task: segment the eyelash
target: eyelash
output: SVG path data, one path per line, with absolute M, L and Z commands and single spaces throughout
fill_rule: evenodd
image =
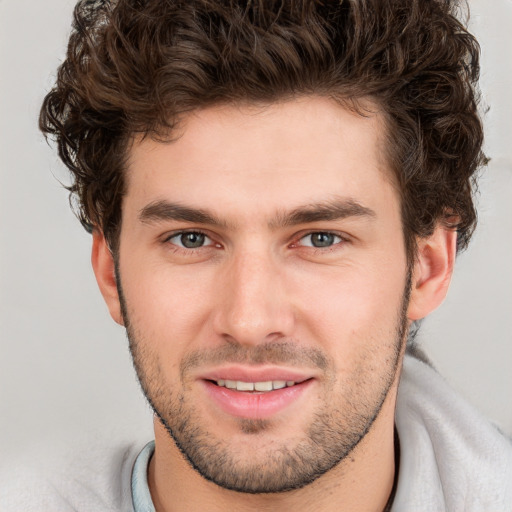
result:
M 340 244 L 347 242 L 348 240 L 340 234 L 336 232 L 326 231 L 312 231 L 302 235 L 298 240 L 298 242 L 292 244 L 291 246 L 306 247 L 310 250 L 325 252 L 336 250 Z M 332 243 L 331 245 L 322 247 L 317 247 L 313 245 L 300 245 L 297 243 L 308 237 L 312 237 L 314 235 L 324 235 L 331 236 L 339 240 Z
M 206 232 L 199 230 L 185 230 L 181 231 L 175 232 L 165 238 L 163 242 L 172 246 L 175 252 L 180 252 L 185 255 L 192 255 L 199 250 L 203 250 L 211 247 L 218 248 L 222 248 L 221 244 L 215 242 Z M 303 233 L 293 242 L 288 246 L 294 248 L 306 248 L 311 251 L 322 253 L 330 252 L 336 250 L 349 241 L 347 237 L 337 232 L 316 230 Z M 203 236 L 212 242 L 207 245 L 202 245 L 196 248 L 189 248 L 183 247 L 170 241 L 173 239 L 188 234 L 194 234 Z M 301 241 L 316 234 L 317 235 L 326 235 L 335 237 L 339 241 L 336 241 L 331 245 L 323 247 L 316 247 L 313 245 L 303 245 L 298 243 Z
M 173 246 L 176 251 L 181 251 L 186 254 L 191 254 L 194 250 L 203 249 L 214 246 L 220 247 L 220 244 L 216 244 L 212 239 L 206 232 L 199 230 L 186 230 L 180 231 L 173 233 L 166 237 L 163 241 L 166 244 Z M 199 247 L 195 248 L 187 248 L 179 245 L 170 241 L 173 239 L 187 234 L 193 234 L 203 236 L 212 242 L 207 245 L 203 245 Z

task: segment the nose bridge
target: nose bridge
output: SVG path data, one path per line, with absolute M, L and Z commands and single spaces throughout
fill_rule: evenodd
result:
M 270 250 L 254 250 L 247 248 L 234 254 L 224 276 L 224 283 L 220 284 L 223 296 L 217 312 L 217 326 L 219 333 L 232 339 L 241 344 L 255 344 L 267 341 L 271 338 L 289 336 L 292 322 L 292 313 L 289 305 L 286 300 L 282 284 L 282 277 L 279 266 Z

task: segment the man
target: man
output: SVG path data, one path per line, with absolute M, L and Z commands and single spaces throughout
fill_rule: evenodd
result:
M 40 118 L 43 131 L 56 137 L 62 159 L 73 173 L 80 220 L 93 234 L 93 269 L 113 319 L 126 327 L 137 376 L 155 414 L 155 441 L 103 476 L 104 488 L 92 488 L 86 481 L 56 492 L 52 509 L 117 510 L 177 510 L 510 510 L 512 499 L 512 447 L 504 438 L 452 394 L 429 366 L 404 351 L 417 322 L 441 304 L 448 288 L 456 252 L 467 245 L 476 219 L 471 196 L 472 175 L 484 161 L 474 88 L 479 73 L 477 44 L 456 19 L 448 2 L 206 2 L 119 1 L 114 3 L 82 2 L 77 5 L 74 33 L 55 88 L 46 98 Z

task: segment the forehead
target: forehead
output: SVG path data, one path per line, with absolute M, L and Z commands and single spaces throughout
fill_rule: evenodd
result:
M 373 112 L 363 115 L 343 107 L 331 100 L 319 97 L 308 97 L 262 106 L 248 105 L 222 105 L 192 112 L 183 119 L 172 142 L 164 143 L 147 138 L 134 141 L 130 150 L 127 172 L 127 193 L 125 199 L 127 206 L 140 210 L 152 201 L 167 200 L 239 217 L 274 215 L 277 210 L 286 210 L 305 204 L 329 200 L 330 196 L 343 197 L 374 202 L 397 201 L 393 180 L 384 155 L 385 125 L 383 116 L 373 107 Z

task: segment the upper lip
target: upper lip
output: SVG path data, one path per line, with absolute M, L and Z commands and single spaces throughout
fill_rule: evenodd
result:
M 286 381 L 291 381 L 299 383 L 314 377 L 311 373 L 306 373 L 302 371 L 294 369 L 271 366 L 252 367 L 248 366 L 237 366 L 234 365 L 230 366 L 219 367 L 202 373 L 198 376 L 199 379 L 212 381 L 225 380 L 248 382 Z

